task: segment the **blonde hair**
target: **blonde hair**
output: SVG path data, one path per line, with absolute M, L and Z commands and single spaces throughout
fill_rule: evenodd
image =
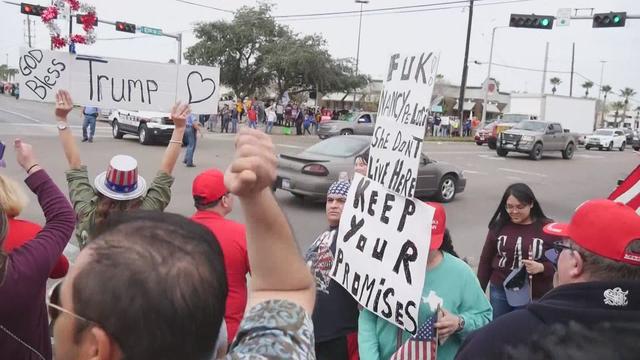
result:
M 21 187 L 17 182 L 5 176 L 0 175 L 0 205 L 7 217 L 15 217 L 19 215 L 26 206 L 28 202 L 28 199 Z

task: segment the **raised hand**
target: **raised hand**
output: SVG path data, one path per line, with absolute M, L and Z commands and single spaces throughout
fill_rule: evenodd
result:
M 21 138 L 14 141 L 14 147 L 16 154 L 16 159 L 19 165 L 26 171 L 30 169 L 35 165 L 37 165 L 37 161 L 33 153 L 32 147 L 30 144 L 22 142 Z
M 73 109 L 73 102 L 69 93 L 65 90 L 59 90 L 56 94 L 56 102 L 55 113 L 56 117 L 60 120 L 66 121 L 68 115 Z
M 171 118 L 173 122 L 176 129 L 184 129 L 186 126 L 186 120 L 189 115 L 191 111 L 189 104 L 183 104 L 179 102 L 172 107 Z
M 266 188 L 271 186 L 276 177 L 277 159 L 274 152 L 274 146 L 269 136 L 260 131 L 252 129 L 242 129 L 237 136 L 235 146 L 236 147 L 235 158 L 225 173 L 225 184 L 229 191 L 240 197 L 249 197 L 258 193 Z

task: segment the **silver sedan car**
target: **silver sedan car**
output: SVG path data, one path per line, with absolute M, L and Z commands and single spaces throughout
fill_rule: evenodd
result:
M 315 144 L 300 153 L 294 155 L 284 154 L 279 154 L 277 178 L 273 188 L 288 191 L 296 197 L 324 200 L 329 187 L 334 182 L 338 180 L 341 173 L 346 172 L 350 177 L 353 173 L 355 157 L 366 152 L 369 148 L 371 136 L 347 136 L 333 137 Z M 423 152 L 418 173 L 417 188 L 414 196 L 421 198 L 434 197 L 437 201 L 444 202 L 452 201 L 458 193 L 463 192 L 466 186 L 466 179 L 459 168 L 450 164 L 429 159 Z
M 351 112 L 346 114 L 339 120 L 333 120 L 321 123 L 318 129 L 318 135 L 320 139 L 325 139 L 329 137 L 340 135 L 373 135 L 377 113 L 369 112 Z

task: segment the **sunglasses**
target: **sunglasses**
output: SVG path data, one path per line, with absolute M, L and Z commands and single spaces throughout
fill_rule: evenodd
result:
M 48 312 L 50 319 L 50 325 L 52 328 L 61 313 L 64 313 L 84 322 L 94 324 L 96 323 L 72 312 L 63 308 L 60 301 L 60 293 L 62 281 L 58 281 L 51 289 L 46 304 L 48 308 Z
M 562 241 L 555 241 L 553 244 L 551 249 L 545 251 L 545 256 L 552 264 L 555 270 L 557 270 L 558 259 L 560 254 L 563 250 L 578 251 L 576 248 L 571 245 L 566 244 Z

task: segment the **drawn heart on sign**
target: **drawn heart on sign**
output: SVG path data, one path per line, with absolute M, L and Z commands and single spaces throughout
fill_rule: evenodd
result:
M 214 95 L 216 89 L 216 85 L 213 79 L 209 78 L 204 78 L 200 72 L 196 71 L 189 72 L 187 79 L 187 84 L 189 95 L 189 104 L 200 103 L 206 101 Z

